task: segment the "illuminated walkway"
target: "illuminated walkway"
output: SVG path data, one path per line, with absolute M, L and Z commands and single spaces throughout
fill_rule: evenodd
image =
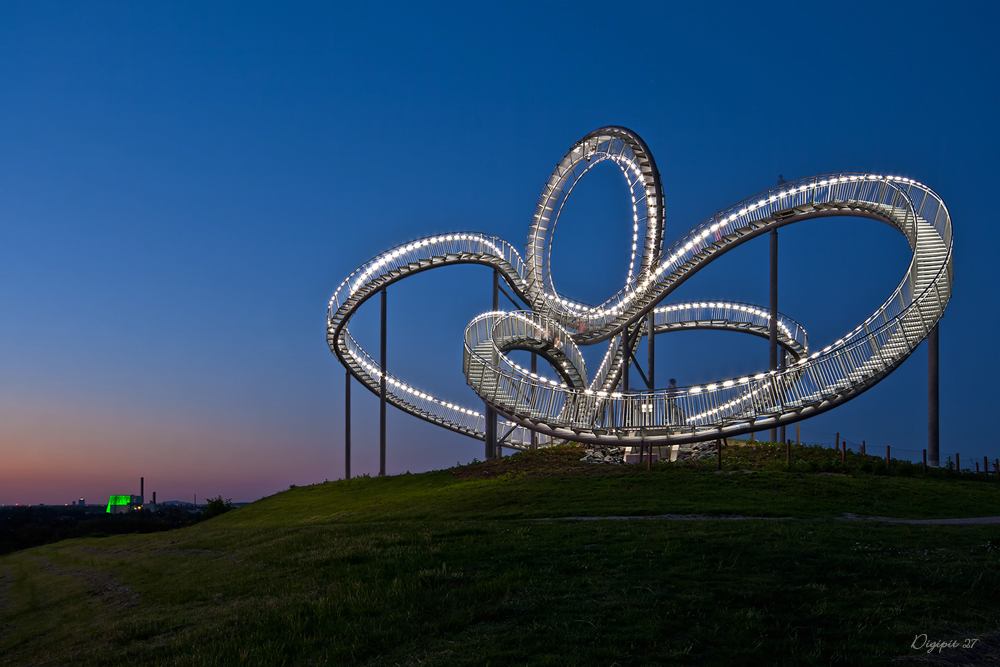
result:
M 485 313 L 472 320 L 464 335 L 464 371 L 468 384 L 507 421 L 498 428 L 509 435 L 503 446 L 527 448 L 532 430 L 540 435 L 539 444 L 560 440 L 636 445 L 642 442 L 681 443 L 733 436 L 798 421 L 844 403 L 883 379 L 912 353 L 941 318 L 951 295 L 953 266 L 951 218 L 942 200 L 928 187 L 910 179 L 868 173 L 839 173 L 791 181 L 724 209 L 668 247 L 663 247 L 662 189 L 653 158 L 641 138 L 625 128 L 607 127 L 588 134 L 570 149 L 550 176 L 536 206 L 524 256 L 499 237 L 471 232 L 426 237 L 384 252 L 355 270 L 338 288 L 329 303 L 327 337 L 331 349 L 363 385 L 378 394 L 381 372 L 377 362 L 352 337 L 347 325 L 358 307 L 384 287 L 415 273 L 447 265 L 475 263 L 492 267 L 531 311 Z M 865 217 L 887 223 L 904 235 L 914 255 L 897 288 L 873 314 L 831 346 L 811 352 L 804 328 L 786 316 L 778 316 L 779 343 L 790 358 L 785 369 L 672 390 L 619 392 L 625 361 L 648 332 L 650 310 L 655 334 L 693 328 L 726 330 L 767 337 L 771 321 L 766 307 L 720 301 L 670 303 L 671 292 L 718 256 L 773 229 L 813 218 L 833 216 Z M 550 269 L 552 237 L 563 207 L 584 173 L 606 160 L 620 167 L 631 193 L 634 229 L 627 283 L 607 301 L 594 306 L 569 299 L 556 289 Z M 391 373 L 386 375 L 388 402 L 409 413 L 455 431 L 484 439 L 485 416 L 475 409 L 441 401 Z M 528 350 L 542 355 L 557 371 L 547 376 L 533 374 L 506 356 L 511 350 Z M 579 346 L 608 343 L 601 365 L 589 375 Z

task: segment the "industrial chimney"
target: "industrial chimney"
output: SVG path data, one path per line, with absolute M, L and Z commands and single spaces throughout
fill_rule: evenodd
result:
M 144 477 L 140 477 L 140 505 L 144 505 Z

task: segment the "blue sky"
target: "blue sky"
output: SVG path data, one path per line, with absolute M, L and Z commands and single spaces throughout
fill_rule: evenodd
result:
M 996 8 L 990 3 L 869 3 L 817 5 L 523 3 L 414 5 L 36 3 L 0 7 L 0 211 L 0 503 L 60 502 L 129 492 L 142 474 L 161 499 L 216 495 L 249 501 L 280 489 L 343 476 L 343 370 L 325 344 L 325 306 L 335 287 L 355 268 L 385 248 L 434 233 L 463 230 L 492 232 L 522 247 L 535 201 L 552 167 L 575 141 L 598 126 L 623 124 L 642 135 L 655 156 L 665 184 L 668 240 L 729 205 L 786 179 L 844 170 L 892 173 L 925 182 L 944 197 L 954 220 L 956 283 L 941 333 L 941 452 L 976 457 L 1000 455 L 988 423 L 995 404 L 997 301 L 991 289 L 997 234 L 991 202 L 998 174 Z M 780 309 L 805 325 L 815 346 L 830 344 L 874 311 L 904 274 L 909 256 L 904 237 L 873 221 L 829 219 L 781 230 Z M 488 269 L 458 266 L 415 276 L 390 291 L 389 361 L 400 376 L 437 395 L 475 405 L 460 370 L 464 324 L 490 305 Z M 618 289 L 627 268 L 627 192 L 612 172 L 595 169 L 568 204 L 554 249 L 555 283 L 573 297 L 599 300 Z M 926 351 L 922 347 L 893 376 L 851 403 L 801 425 L 806 439 L 832 441 L 832 434 L 917 451 L 926 444 Z M 768 357 L 764 340 L 688 332 L 657 338 L 657 374 L 688 384 L 764 369 Z M 391 473 L 439 468 L 483 456 L 482 444 L 390 410 L 388 468 Z M 767 241 L 758 239 L 720 259 L 677 292 L 676 299 L 767 300 Z M 355 394 L 354 473 L 377 472 L 377 400 L 359 389 Z M 362 344 L 377 349 L 377 302 L 356 318 Z

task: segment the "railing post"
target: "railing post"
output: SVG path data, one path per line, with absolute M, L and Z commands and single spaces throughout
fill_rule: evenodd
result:
M 939 467 L 939 387 L 939 324 L 935 324 L 928 337 L 928 446 L 931 467 Z
M 381 287 L 381 328 L 380 351 L 380 364 L 381 368 L 380 383 L 380 467 L 379 476 L 385 476 L 386 472 L 386 415 L 387 383 L 386 379 L 387 371 L 386 363 L 387 333 L 387 288 Z
M 778 367 L 777 341 L 778 295 L 778 233 L 776 228 L 772 228 L 770 235 L 770 306 L 769 341 L 769 367 L 770 371 L 776 371 Z M 776 442 L 778 437 L 778 431 L 773 426 L 770 430 L 770 442 Z
M 345 479 L 351 479 L 351 374 L 349 369 L 346 369 L 345 386 Z

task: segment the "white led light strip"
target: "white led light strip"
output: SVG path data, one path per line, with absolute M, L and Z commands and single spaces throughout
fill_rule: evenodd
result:
M 467 381 L 481 398 L 517 424 L 505 445 L 525 447 L 532 430 L 550 438 L 625 444 L 642 441 L 685 442 L 739 434 L 801 419 L 842 403 L 883 378 L 911 353 L 941 316 L 951 294 L 952 239 L 950 214 L 939 196 L 922 184 L 906 177 L 848 173 L 806 178 L 774 188 L 718 213 L 660 253 L 662 238 L 662 190 L 651 153 L 638 136 L 621 127 L 596 130 L 574 146 L 550 177 L 533 217 L 525 258 L 499 237 L 475 233 L 456 233 L 420 239 L 389 250 L 361 266 L 339 285 L 329 304 L 327 335 L 332 350 L 365 386 L 377 393 L 382 372 L 350 334 L 347 324 L 360 305 L 386 285 L 419 271 L 460 263 L 480 263 L 496 268 L 517 296 L 533 307 L 534 312 L 488 313 L 476 318 L 466 331 L 464 363 Z M 681 282 L 725 251 L 776 227 L 814 217 L 841 215 L 868 217 L 890 223 L 906 236 L 915 252 L 906 275 L 879 309 L 845 336 L 820 351 L 810 353 L 805 329 L 781 314 L 776 322 L 780 344 L 791 354 L 787 369 L 669 390 L 622 392 L 617 389 L 627 357 L 626 334 L 640 327 L 632 345 L 647 333 L 645 313 L 652 310 L 656 333 L 693 328 L 712 328 L 765 335 L 771 325 L 769 311 L 758 306 L 721 301 L 661 304 Z M 599 160 L 613 160 L 628 178 L 633 204 L 633 242 L 637 251 L 640 229 L 645 225 L 641 272 L 636 272 L 633 253 L 627 285 L 598 307 L 562 297 L 552 285 L 547 260 L 557 213 L 582 175 Z M 438 398 L 389 374 L 386 379 L 388 398 L 395 406 L 452 430 L 483 438 L 483 414 Z M 541 350 L 565 377 L 557 380 L 526 370 L 506 356 L 509 349 Z M 589 381 L 578 345 L 610 342 L 596 374 Z

